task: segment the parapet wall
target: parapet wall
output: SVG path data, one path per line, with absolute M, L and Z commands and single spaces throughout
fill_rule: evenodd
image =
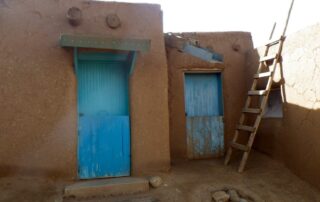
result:
M 283 98 L 283 118 L 273 118 L 263 119 L 260 126 L 255 143 L 256 148 L 284 162 L 286 166 L 299 176 L 320 188 L 320 126 L 320 47 L 320 23 L 288 36 L 284 44 L 283 55 L 284 92 L 282 90 Z M 256 70 L 259 58 L 264 50 L 264 46 L 251 52 L 249 59 L 251 72 L 248 76 L 248 82 L 252 83 L 252 76 Z M 279 82 L 280 76 L 279 71 L 277 71 L 275 80 Z

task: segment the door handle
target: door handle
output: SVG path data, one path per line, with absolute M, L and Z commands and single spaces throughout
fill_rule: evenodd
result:
M 79 113 L 79 117 L 81 117 L 85 115 L 83 113 Z

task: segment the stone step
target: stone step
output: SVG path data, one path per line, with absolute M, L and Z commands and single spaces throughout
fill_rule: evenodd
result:
M 149 190 L 149 184 L 148 180 L 144 178 L 128 177 L 123 177 L 119 178 L 112 178 L 106 179 L 90 180 L 78 182 L 74 184 L 66 186 L 64 190 L 64 197 L 70 197 L 72 196 L 82 198 L 80 197 L 102 196 L 106 196 L 126 194 L 130 194 L 147 191 Z

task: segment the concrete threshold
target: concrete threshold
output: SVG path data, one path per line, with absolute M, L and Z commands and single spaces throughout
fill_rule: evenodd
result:
M 149 184 L 148 180 L 144 178 L 128 177 L 123 177 L 119 178 L 113 178 L 105 179 L 91 180 L 80 182 L 70 185 L 66 186 L 64 190 L 64 197 L 82 197 L 103 196 L 109 196 L 125 194 L 130 194 L 147 191 L 149 190 Z

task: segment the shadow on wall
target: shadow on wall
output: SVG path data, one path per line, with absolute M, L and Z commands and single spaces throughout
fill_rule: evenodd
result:
M 299 176 L 320 188 L 320 176 L 319 172 L 320 164 L 320 133 L 319 135 L 320 127 L 318 123 L 320 119 L 320 109 L 315 110 L 306 108 L 288 103 L 284 105 L 284 118 L 263 119 L 260 126 L 255 143 L 255 148 L 271 156 L 284 162 L 286 166 Z
M 320 167 L 320 126 L 319 122 L 320 118 L 320 101 L 317 97 L 319 92 L 319 85 L 320 73 L 319 64 L 316 60 L 315 49 L 306 48 L 307 52 L 295 47 L 291 49 L 291 44 L 289 40 L 287 47 L 285 41 L 285 46 L 283 54 L 283 63 L 277 67 L 275 74 L 273 89 L 281 89 L 282 96 L 282 117 L 264 118 L 262 119 L 254 144 L 254 148 L 273 157 L 281 161 L 296 174 L 303 179 L 320 188 L 320 173 L 318 172 Z M 248 77 L 248 82 L 252 83 L 253 74 L 256 73 L 259 63 L 259 59 L 263 48 L 250 53 L 248 66 L 250 70 Z M 257 88 L 261 88 L 264 84 L 260 83 Z M 272 105 L 269 98 L 268 105 Z

